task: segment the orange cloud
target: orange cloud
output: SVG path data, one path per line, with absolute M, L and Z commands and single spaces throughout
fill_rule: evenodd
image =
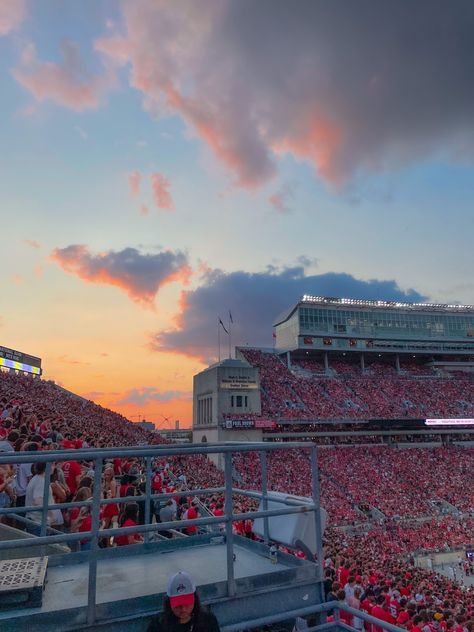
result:
M 6 35 L 17 28 L 23 21 L 26 17 L 27 13 L 25 0 L 0 0 L 0 35 Z
M 174 209 L 174 203 L 169 190 L 170 186 L 170 182 L 164 176 L 157 172 L 151 175 L 151 185 L 155 204 L 158 209 L 173 211 Z
M 78 46 L 73 42 L 65 39 L 60 47 L 63 58 L 62 63 L 40 61 L 37 57 L 35 48 L 33 44 L 27 45 L 22 54 L 19 66 L 12 71 L 14 78 L 40 102 L 50 100 L 62 106 L 78 111 L 96 108 L 99 104 L 104 94 L 113 84 L 113 75 L 108 69 L 101 75 L 91 73 L 84 66 L 81 59 Z
M 202 103 L 182 96 L 170 82 L 166 89 L 168 104 L 180 112 L 189 123 L 194 126 L 198 134 L 224 164 L 237 175 L 236 185 L 249 189 L 255 189 L 273 176 L 275 172 L 274 166 L 269 160 L 264 146 L 254 142 L 248 142 L 247 135 L 250 130 L 240 129 L 240 136 L 230 131 L 235 125 L 207 104 L 207 111 Z
M 85 245 L 72 245 L 65 248 L 56 248 L 51 254 L 50 259 L 59 264 L 63 270 L 80 278 L 89 283 L 112 285 L 121 289 L 134 301 L 140 303 L 149 308 L 153 308 L 153 302 L 160 288 L 165 285 L 175 281 L 187 283 L 191 274 L 191 269 L 188 263 L 186 255 L 180 252 L 163 251 L 157 254 L 141 254 L 137 249 L 127 248 L 121 251 L 108 251 L 97 254 L 91 254 Z
M 326 116 L 313 114 L 306 125 L 301 125 L 298 131 L 288 136 L 280 145 L 281 150 L 291 152 L 297 157 L 311 161 L 315 166 L 317 172 L 332 183 L 340 183 L 341 173 L 337 166 L 338 152 L 342 149 L 343 139 L 342 130 Z

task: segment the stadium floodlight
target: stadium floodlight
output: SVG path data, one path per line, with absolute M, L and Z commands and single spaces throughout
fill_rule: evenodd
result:
M 397 301 L 374 300 L 366 299 L 357 299 L 330 297 L 323 297 L 306 294 L 301 297 L 300 301 L 304 303 L 316 303 L 330 305 L 348 305 L 360 307 L 392 309 L 406 309 L 410 310 L 427 309 L 431 309 L 449 311 L 474 311 L 474 305 L 431 303 L 413 303 Z

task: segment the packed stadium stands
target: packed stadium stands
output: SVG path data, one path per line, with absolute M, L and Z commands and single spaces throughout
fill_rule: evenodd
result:
M 390 365 L 379 363 L 370 364 L 364 371 L 356 364 L 339 360 L 331 362 L 329 371 L 324 375 L 324 366 L 319 362 L 308 359 L 292 361 L 292 369 L 288 368 L 278 355 L 254 349 L 240 348 L 241 355 L 252 365 L 259 368 L 260 373 L 262 400 L 262 416 L 289 419 L 363 419 L 369 417 L 393 418 L 448 417 L 474 416 L 474 374 L 456 372 L 452 374 L 440 373 L 415 363 L 404 362 L 399 373 Z
M 329 527 L 324 535 L 327 578 L 337 580 L 345 570 L 357 576 L 367 596 L 365 610 L 371 612 L 378 594 L 388 595 L 387 603 L 398 602 L 398 611 L 408 612 L 408 621 L 413 623 L 418 613 L 442 611 L 447 631 L 464 632 L 474 613 L 473 593 L 455 582 L 429 571 L 413 568 L 407 560 L 416 552 L 454 549 L 467 546 L 474 540 L 473 493 L 474 449 L 453 446 L 400 449 L 388 446 L 323 448 L 319 453 L 321 503 L 329 512 Z M 52 383 L 19 375 L 0 373 L 0 441 L 16 451 L 138 444 L 162 441 L 115 413 L 68 393 Z M 354 420 L 371 398 L 356 397 L 354 385 L 375 381 L 375 376 L 361 376 L 354 367 L 336 366 L 337 376 L 305 379 L 292 373 L 274 355 L 251 351 L 247 358 L 260 364 L 265 407 L 263 414 L 284 415 L 294 419 L 319 411 L 322 416 L 341 417 L 342 411 Z M 373 407 L 387 411 L 387 393 L 398 393 L 393 410 L 400 413 L 403 401 L 409 401 L 419 410 L 423 401 L 424 410 L 453 411 L 457 401 L 472 389 L 472 379 L 464 375 L 452 380 L 433 376 L 417 380 L 416 369 L 411 377 L 400 377 L 384 368 L 376 371 L 384 398 L 373 398 Z M 155 461 L 156 490 L 173 491 L 180 488 L 179 480 L 185 480 L 190 487 L 214 487 L 223 484 L 223 474 L 205 456 L 172 457 Z M 299 495 L 310 495 L 310 461 L 304 451 L 272 452 L 268 458 L 268 488 Z M 140 495 L 144 465 L 132 457 L 116 461 L 104 470 L 102 493 L 117 495 L 118 503 L 102 514 L 103 526 L 110 520 L 123 524 L 126 518 L 120 510 L 119 495 Z M 80 464 L 77 482 L 71 482 L 67 472 L 59 476 L 53 493 L 57 502 L 62 495 L 81 500 L 91 495 L 92 479 L 87 474 L 87 464 Z M 237 453 L 232 464 L 240 487 L 253 488 L 261 484 L 259 462 L 257 453 Z M 56 518 L 55 528 L 74 531 L 88 531 L 91 517 L 73 509 Z M 15 491 L 10 471 L 3 465 L 0 469 L 0 492 L 12 487 L 11 503 L 15 502 Z M 216 515 L 222 515 L 223 498 L 217 494 L 205 502 Z M 245 511 L 253 507 L 252 501 L 238 496 L 234 500 L 235 510 Z M 238 533 L 252 538 L 251 521 L 235 524 Z M 117 545 L 138 543 L 141 537 L 132 535 Z M 344 405 L 348 392 L 360 408 Z M 190 505 L 189 497 L 178 513 L 184 517 Z M 324 394 L 323 405 L 316 408 L 316 393 Z M 444 395 L 433 395 L 441 383 Z M 132 525 L 144 518 L 135 514 Z M 313 383 L 319 390 L 312 392 Z

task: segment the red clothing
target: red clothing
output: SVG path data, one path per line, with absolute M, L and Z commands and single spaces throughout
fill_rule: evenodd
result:
M 113 460 L 114 474 L 115 476 L 119 476 L 122 472 L 121 469 L 122 459 L 120 458 L 114 458 Z
M 372 610 L 371 615 L 381 620 L 389 623 L 393 623 L 393 620 L 389 613 L 380 606 L 379 605 L 375 605 Z M 372 632 L 383 632 L 383 629 L 379 626 L 372 624 Z
M 140 535 L 137 533 L 133 533 L 131 534 L 126 534 L 120 535 L 115 537 L 115 542 L 117 546 L 124 546 L 129 544 L 129 536 L 134 540 L 140 540 Z M 137 523 L 131 519 L 127 519 L 121 526 L 124 527 L 128 527 L 137 526 Z
M 81 507 L 74 507 L 70 509 L 70 519 L 71 523 L 75 520 L 76 520 L 79 515 Z
M 118 505 L 114 503 L 115 504 L 108 504 L 103 507 L 103 517 L 106 518 L 112 518 L 119 515 L 119 509 Z
M 79 532 L 86 532 L 91 531 L 92 527 L 92 518 L 90 514 L 85 516 L 80 525 L 78 529 Z M 81 543 L 85 543 L 90 541 L 90 538 L 85 538 L 87 539 L 81 540 Z
M 160 492 L 162 487 L 162 482 L 161 475 L 158 473 L 153 476 L 152 481 L 152 490 L 155 494 L 156 493 Z
M 398 616 L 398 614 L 401 608 L 399 603 L 396 599 L 392 599 L 389 604 L 389 611 L 393 619 L 396 620 Z
M 67 461 L 62 464 L 62 468 L 64 473 L 65 479 L 70 491 L 73 496 L 76 492 L 78 486 L 76 480 L 79 475 L 81 475 L 82 471 L 80 464 L 76 461 Z
M 191 507 L 187 510 L 186 515 L 186 519 L 190 519 L 189 520 L 197 518 L 198 516 L 197 510 L 193 507 Z M 188 526 L 186 529 L 187 534 L 190 535 L 195 535 L 197 532 L 197 527 L 195 526 Z
M 127 484 L 121 484 L 119 490 L 119 496 L 122 498 L 127 496 L 128 495 L 128 491 L 130 486 Z
M 339 612 L 340 614 L 340 618 L 341 622 L 351 626 L 353 625 L 353 616 L 349 613 L 348 613 L 341 609 Z
M 347 580 L 350 574 L 350 570 L 345 568 L 345 567 L 340 566 L 338 570 L 338 580 L 341 585 L 341 586 L 345 586 L 347 584 Z

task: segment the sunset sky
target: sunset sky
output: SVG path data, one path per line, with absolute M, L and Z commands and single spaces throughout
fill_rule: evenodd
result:
M 1 261 L 0 344 L 42 357 L 45 378 L 137 420 L 140 416 L 164 426 L 179 418 L 184 426 L 191 422 L 192 376 L 217 357 L 217 318 L 233 315 L 232 343 L 271 346 L 273 318 L 305 293 L 352 297 L 474 303 L 473 263 L 474 199 L 474 3 L 470 0 L 330 0 L 0 0 L 0 165 Z M 222 355 L 228 347 L 223 333 Z

